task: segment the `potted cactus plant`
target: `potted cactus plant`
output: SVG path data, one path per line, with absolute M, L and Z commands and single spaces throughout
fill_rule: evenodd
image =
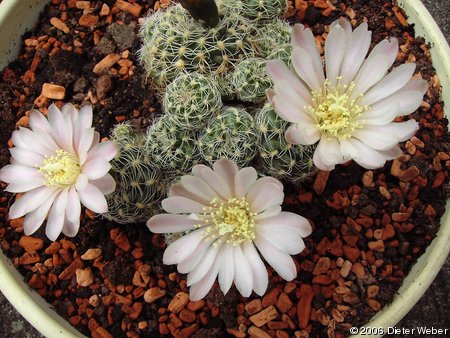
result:
M 433 280 L 448 253 L 449 214 L 444 212 L 448 136 L 439 95 L 439 83 L 431 68 L 431 53 L 445 103 L 449 98 L 449 47 L 421 4 L 413 1 L 385 2 L 384 28 L 376 27 L 370 16 L 378 4 L 348 7 L 344 2 L 211 0 L 149 3 L 138 1 L 95 2 L 53 0 L 45 23 L 26 37 L 18 60 L 14 63 L 17 50 L 4 48 L 1 57 L 3 87 L 9 109 L 12 135 L 2 136 L 14 159 L 0 171 L 5 190 L 23 195 L 2 194 L 4 210 L 10 209 L 0 233 L 2 249 L 13 261 L 1 255 L 1 289 L 19 311 L 46 336 L 203 336 L 210 335 L 345 336 L 358 333 L 382 336 L 407 313 Z M 46 1 L 37 1 L 25 11 L 23 2 L 6 0 L 0 6 L 0 27 L 12 33 L 0 36 L 1 46 L 21 45 L 20 33 L 31 27 Z M 413 36 L 408 22 L 435 47 L 431 49 Z M 27 284 L 48 300 L 71 325 L 53 311 Z M 430 189 L 440 196 L 436 202 L 425 200 Z M 441 215 L 441 226 L 434 240 L 432 236 Z M 80 109 L 66 103 L 72 98 Z

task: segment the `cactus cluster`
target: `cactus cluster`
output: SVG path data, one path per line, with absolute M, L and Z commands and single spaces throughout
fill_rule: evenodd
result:
M 200 155 L 198 147 L 196 134 L 192 130 L 179 128 L 178 124 L 170 115 L 166 114 L 161 117 L 148 129 L 146 137 L 146 148 L 150 157 L 157 167 L 163 172 L 169 181 L 176 176 L 190 171 L 192 167 L 200 161 Z
M 283 120 L 276 114 L 271 105 L 267 103 L 256 116 L 256 128 L 260 136 L 260 141 L 258 145 L 259 155 L 261 162 L 261 172 L 277 178 L 297 183 L 302 181 L 316 171 L 312 159 L 315 149 L 315 145 L 305 146 L 288 144 L 284 135 L 289 123 Z
M 286 12 L 288 4 L 286 0 L 232 0 L 228 1 L 226 0 L 221 1 L 221 5 L 227 8 L 228 7 L 238 9 L 241 14 L 249 19 L 258 21 L 263 20 L 272 20 L 280 17 Z
M 205 133 L 199 138 L 199 145 L 200 151 L 204 159 L 211 164 L 221 158 L 226 158 L 234 160 L 239 167 L 247 166 L 257 153 L 256 145 L 258 141 L 258 136 L 255 130 L 255 125 L 253 117 L 242 108 L 232 107 L 226 107 L 218 116 L 211 120 L 206 128 Z
M 218 88 L 217 83 L 213 78 L 196 73 L 183 74 L 176 78 L 173 82 L 169 84 L 164 95 L 163 103 L 163 107 L 165 111 L 181 129 L 194 131 L 203 128 L 206 124 L 211 116 L 217 115 L 222 106 L 221 95 Z
M 112 167 L 111 171 L 116 183 L 116 189 L 114 193 L 106 196 L 109 208 L 109 212 L 104 216 L 119 223 L 128 223 L 145 221 L 154 214 L 161 196 L 160 182 L 161 174 L 160 172 L 151 161 L 145 146 L 145 133 L 136 133 L 129 124 L 119 124 L 115 128 L 112 134 L 112 140 L 118 143 L 120 147 L 120 151 L 111 162 Z
M 291 38 L 291 26 L 285 21 L 280 19 L 276 19 L 268 22 L 258 30 L 255 40 L 258 47 L 260 56 L 266 59 L 276 59 L 278 58 L 285 62 L 289 66 L 291 66 L 291 55 L 292 51 Z
M 244 102 L 258 103 L 266 101 L 266 90 L 272 86 L 272 83 L 267 73 L 265 60 L 260 58 L 250 58 L 239 63 L 230 77 L 230 81 L 234 88 L 238 99 Z
M 212 28 L 207 27 L 194 20 L 187 11 L 178 4 L 170 7 L 165 11 L 158 12 L 146 18 L 141 30 L 140 35 L 143 41 L 143 46 L 140 52 L 141 60 L 145 67 L 147 74 L 157 88 L 162 90 L 179 75 L 183 73 L 197 72 L 203 74 L 225 74 L 232 68 L 233 64 L 254 55 L 255 49 L 250 38 L 254 32 L 254 26 L 248 19 L 231 9 L 223 8 L 219 14 L 220 19 L 218 25 Z

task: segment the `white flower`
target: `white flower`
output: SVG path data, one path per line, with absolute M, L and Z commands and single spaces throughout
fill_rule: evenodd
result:
M 292 34 L 293 53 L 292 58 L 295 73 L 291 71 L 279 60 L 270 60 L 267 67 L 274 84 L 274 90 L 268 94 L 276 113 L 285 120 L 292 123 L 285 135 L 288 143 L 309 145 L 319 142 L 314 155 L 314 163 L 319 169 L 330 171 L 337 165 L 353 159 L 363 167 L 372 169 L 382 167 L 386 161 L 401 156 L 402 152 L 398 143 L 409 139 L 418 130 L 418 124 L 415 120 L 399 123 L 391 122 L 397 117 L 413 113 L 420 105 L 427 88 L 426 80 L 411 80 L 416 65 L 412 63 L 400 65 L 387 74 L 396 58 L 398 50 L 398 43 L 396 39 L 384 40 L 377 44 L 366 59 L 371 40 L 371 33 L 367 28 L 367 23 L 362 23 L 353 32 L 349 22 L 342 18 L 331 24 L 330 31 L 325 43 L 325 77 L 320 55 L 317 49 L 314 37 L 311 31 L 300 24 L 294 26 Z
M 186 175 L 181 178 L 181 182 L 172 186 L 167 199 L 163 200 L 162 207 L 168 214 L 155 215 L 146 223 L 150 230 L 156 233 L 169 233 L 191 231 L 168 246 L 164 253 L 163 260 L 164 264 L 178 264 L 177 268 L 180 273 L 188 273 L 187 284 L 190 288 L 190 299 L 197 300 L 203 298 L 210 290 L 217 276 L 220 288 L 226 294 L 234 281 L 238 291 L 247 298 L 253 290 L 259 295 L 264 295 L 268 284 L 268 272 L 256 248 L 280 276 L 286 280 L 292 280 L 298 275 L 291 255 L 299 254 L 305 247 L 302 238 L 311 234 L 311 226 L 305 218 L 293 213 L 280 211 L 284 196 L 283 186 L 279 181 L 271 177 L 257 178 L 257 171 L 251 166 L 239 170 L 234 161 L 222 159 L 214 163 L 213 169 L 203 165 L 196 165 L 192 170 L 192 175 Z
M 25 193 L 10 207 L 9 218 L 18 218 L 26 215 L 24 222 L 24 234 L 29 235 L 35 232 L 47 217 L 46 234 L 50 240 L 55 241 L 61 232 L 68 236 L 75 236 L 78 231 L 80 223 L 81 204 L 98 213 L 107 213 L 107 205 L 104 195 L 113 192 L 115 188 L 115 181 L 108 172 L 112 166 L 108 162 L 117 154 L 118 146 L 111 141 L 99 143 L 100 136 L 92 127 L 92 106 L 84 105 L 78 112 L 72 104 L 65 104 L 61 111 L 53 103 L 48 109 L 48 119 L 37 110 L 30 111 L 29 124 L 31 129 L 21 128 L 13 132 L 12 141 L 15 147 L 11 148 L 11 164 L 0 169 L 0 180 L 9 183 L 5 191 L 16 193 Z

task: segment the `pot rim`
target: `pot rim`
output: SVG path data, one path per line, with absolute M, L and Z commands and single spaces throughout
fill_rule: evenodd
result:
M 415 264 L 404 281 L 393 301 L 376 314 L 364 327 L 370 328 L 388 328 L 396 325 L 409 311 L 422 296 L 434 279 L 443 265 L 450 250 L 450 199 L 446 205 L 446 211 L 441 220 L 441 227 L 435 238 Z M 54 311 L 52 307 L 23 281 L 23 277 L 0 249 L 0 290 L 17 310 L 39 331 L 45 336 L 50 337 L 85 337 Z M 450 49 L 444 36 L 422 2 L 414 0 L 399 0 L 398 5 L 403 8 L 408 16 L 408 22 L 415 23 L 415 33 L 424 37 L 432 45 L 431 54 L 434 60 L 433 65 L 439 75 L 442 87 L 442 99 L 450 105 Z M 0 26 L 9 25 L 14 27 L 9 32 L 16 37 L 7 40 L 0 38 L 0 43 L 8 43 L 11 49 L 1 51 L 0 59 L 8 61 L 16 56 L 20 47 L 20 38 L 17 34 L 31 28 L 37 19 L 38 11 L 25 20 L 18 13 L 34 8 L 41 10 L 47 1 L 43 0 L 34 0 L 27 3 L 17 0 L 4 0 L 0 5 Z M 0 68 L 5 63 L 0 62 Z M 361 334 L 353 337 L 363 337 Z

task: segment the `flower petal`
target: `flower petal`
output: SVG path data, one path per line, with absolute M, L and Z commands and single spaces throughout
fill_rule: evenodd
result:
M 44 164 L 43 159 L 44 161 L 44 157 L 38 153 L 32 150 L 24 148 L 14 147 L 9 149 L 10 152 L 15 161 L 16 161 L 21 164 L 28 166 L 33 167 L 33 169 L 37 171 L 36 167 L 40 167 Z
M 286 129 L 285 136 L 287 142 L 292 144 L 296 144 L 309 145 L 316 143 L 320 139 L 321 135 L 320 131 L 315 123 L 302 123 L 300 124 L 292 124 Z
M 228 292 L 232 285 L 235 274 L 234 271 L 233 246 L 227 244 L 222 246 L 219 256 L 220 261 L 219 266 L 218 279 L 219 285 L 224 295 Z
M 325 171 L 330 171 L 334 169 L 335 168 L 335 164 L 329 165 L 325 164 L 322 160 L 319 152 L 316 147 L 316 149 L 313 156 L 313 162 L 315 166 L 316 167 L 320 170 Z
M 70 237 L 74 237 L 77 235 L 80 225 L 80 220 L 74 221 L 76 222 L 71 222 L 66 219 L 64 222 L 62 230 L 62 232 L 65 236 Z
M 211 200 L 209 200 L 204 196 L 199 195 L 195 194 L 187 189 L 180 183 L 175 183 L 177 184 L 172 184 L 172 185 L 169 190 L 168 196 L 170 197 L 175 196 L 180 196 L 185 197 L 200 203 L 207 205 L 209 205 L 209 204 Z
M 247 168 L 240 169 L 236 175 L 234 185 L 235 195 L 237 198 L 241 198 L 246 196 L 250 188 L 257 180 L 257 174 L 256 170 L 252 167 L 245 167 Z
M 81 190 L 77 189 L 80 200 L 83 205 L 92 211 L 100 214 L 108 212 L 108 206 L 105 198 L 101 191 L 95 186 L 89 183 L 88 183 L 85 189 Z
M 87 157 L 88 152 L 91 147 L 94 138 L 94 134 L 95 132 L 94 128 L 87 128 L 81 132 L 81 137 L 79 141 L 75 146 L 76 146 L 76 151 L 80 159 L 86 159 Z M 84 161 L 80 161 L 80 164 L 84 165 Z
M 162 202 L 162 207 L 166 212 L 175 214 L 178 213 L 202 213 L 206 207 L 206 205 L 197 202 L 188 198 L 184 197 L 176 196 L 166 198 Z
M 399 103 L 394 100 L 389 100 L 387 101 L 383 100 L 370 107 L 368 111 L 364 112 L 361 116 L 356 119 L 356 121 L 360 121 L 364 125 L 377 125 L 381 126 L 389 123 L 393 121 L 397 116 L 399 109 Z
M 292 54 L 292 60 L 294 68 L 296 72 L 300 77 L 308 86 L 312 91 L 319 90 L 322 86 L 324 82 L 324 78 L 323 71 L 317 72 L 314 66 L 314 60 L 312 56 L 304 49 L 300 47 L 294 47 Z
M 195 195 L 205 199 L 209 201 L 213 200 L 215 198 L 219 197 L 217 193 L 202 179 L 195 176 L 186 175 L 181 177 L 181 183 L 185 189 Z
M 371 148 L 355 138 L 352 138 L 348 140 L 357 151 L 358 155 L 354 159 L 359 165 L 367 169 L 375 169 L 383 167 L 385 163 L 388 159 L 382 153 Z
M 196 165 L 192 170 L 193 174 L 203 179 L 220 197 L 224 199 L 228 199 L 232 197 L 232 192 L 233 190 L 221 176 L 216 173 L 209 167 L 202 165 Z
M 281 211 L 282 209 L 280 205 L 273 205 L 262 212 L 255 216 L 254 215 L 254 220 L 262 220 L 266 218 L 278 215 Z
M 210 245 L 200 261 L 198 263 L 187 276 L 187 287 L 197 283 L 205 277 L 205 276 L 210 270 L 216 258 L 220 248 L 220 245 Z
M 354 81 L 356 85 L 350 95 L 350 99 L 355 99 L 366 92 L 370 88 L 382 79 L 385 75 L 389 67 L 388 61 L 385 56 L 381 55 L 377 55 L 367 60 L 363 65 L 359 71 Z
M 164 252 L 163 257 L 163 263 L 167 265 L 174 264 L 181 262 L 190 256 L 195 250 L 202 239 L 203 229 L 199 229 L 182 237 L 174 242 L 168 246 Z M 148 228 L 153 228 L 153 226 L 147 224 Z M 156 217 L 161 215 L 155 215 L 151 220 Z
M 19 218 L 41 206 L 57 189 L 50 187 L 43 186 L 27 192 L 17 200 L 15 202 L 10 208 L 9 217 L 13 219 Z
M 255 229 L 258 236 L 263 238 L 269 242 L 278 249 L 291 255 L 295 255 L 300 253 L 305 247 L 305 246 L 301 238 L 297 234 L 296 232 L 291 230 L 286 227 L 275 227 L 269 223 L 259 224 Z
M 364 96 L 364 104 L 369 105 L 369 106 L 383 99 L 396 92 L 406 85 L 410 81 L 416 67 L 416 63 L 406 63 L 408 64 L 403 64 L 395 68 L 384 78 L 370 89 Z
M 297 276 L 297 272 L 296 267 L 293 260 L 290 255 L 278 249 L 269 242 L 263 238 L 257 236 L 253 241 L 264 258 L 275 271 L 284 279 L 288 281 L 293 280 Z
M 213 164 L 213 169 L 216 173 L 217 174 L 224 179 L 227 185 L 233 190 L 231 192 L 234 196 L 234 187 L 235 177 L 238 171 L 238 167 L 234 161 L 227 159 L 220 159 Z
M 268 60 L 266 63 L 267 67 L 267 71 L 275 85 L 280 82 L 288 82 L 293 90 L 306 102 L 311 102 L 311 96 L 310 89 L 305 87 L 301 80 L 280 60 L 276 59 L 277 60 Z
M 66 213 L 66 217 L 69 222 L 74 223 L 79 223 L 80 219 L 81 211 L 81 206 L 79 197 L 77 192 L 75 188 L 73 187 L 69 189 L 67 198 Z
M 241 294 L 242 296 L 247 297 L 251 295 L 253 288 L 253 276 L 251 267 L 247 259 L 242 250 L 240 245 L 233 247 L 234 267 L 234 281 L 237 289 Z
M 282 188 L 280 189 L 278 185 L 270 181 L 259 179 L 249 188 L 248 192 L 246 197 L 250 204 L 251 210 L 256 213 L 260 213 L 274 205 L 281 205 L 284 198 L 284 194 Z
M 275 228 L 281 228 L 285 227 L 295 232 L 302 238 L 306 237 L 310 235 L 312 231 L 311 225 L 307 219 L 297 214 L 283 211 L 279 214 L 275 216 L 268 218 L 263 219 L 258 221 L 256 227 L 263 226 L 271 226 Z
M 24 234 L 28 236 L 32 234 L 39 229 L 42 224 L 47 216 L 57 194 L 56 190 L 55 192 L 42 203 L 40 207 L 35 209 L 29 213 L 25 216 L 24 225 Z
M 368 146 L 376 150 L 388 150 L 393 147 L 398 143 L 398 138 L 393 134 L 388 133 L 383 131 L 384 126 L 378 126 L 370 128 L 369 125 L 363 129 L 357 130 L 354 133 L 353 137 L 357 138 Z
M 158 214 L 154 216 L 147 221 L 147 226 L 152 232 L 157 233 L 171 233 L 188 231 L 193 229 L 199 222 L 198 220 L 192 219 L 185 215 Z
M 347 34 L 343 27 L 341 27 L 338 23 L 331 28 L 327 38 L 325 42 L 325 54 L 326 76 L 331 86 L 335 86 L 337 84 L 343 58 L 347 48 Z
M 206 240 L 202 240 L 191 254 L 190 256 L 185 259 L 179 262 L 177 266 L 177 269 L 179 273 L 189 273 L 198 263 L 203 257 L 207 250 L 211 244 L 211 242 Z
M 107 142 L 103 142 L 95 144 L 89 151 L 87 160 L 89 160 L 93 158 L 100 157 L 107 161 L 110 161 L 115 157 L 119 150 L 119 145 L 111 141 L 105 141 Z
M 73 133 L 72 124 L 68 125 L 67 121 L 61 111 L 57 108 L 55 104 L 51 104 L 48 108 L 48 117 L 49 123 L 51 127 L 52 134 L 56 142 L 60 148 L 73 153 L 73 148 L 72 137 Z
M 352 33 L 352 35 L 348 42 L 348 44 L 345 55 L 343 59 L 340 73 L 342 77 L 341 84 L 349 84 L 354 78 L 364 61 L 369 49 L 371 41 L 371 33 L 368 29 L 368 26 L 366 22 L 362 22 Z
M 9 164 L 0 169 L 0 180 L 1 180 L 7 183 L 11 183 L 19 181 L 24 179 L 28 179 L 32 180 L 37 179 L 43 180 L 41 181 L 43 184 L 44 179 L 43 175 L 37 171 L 37 169 L 25 165 L 19 164 Z
M 38 188 L 44 185 L 43 183 L 43 179 L 42 178 L 36 179 L 37 178 L 32 178 L 24 177 L 23 179 L 19 181 L 15 181 L 9 184 L 4 190 L 13 193 L 20 193 L 27 192 L 34 189 Z
M 195 301 L 200 300 L 206 296 L 211 289 L 217 276 L 219 269 L 219 261 L 220 260 L 216 259 L 213 265 L 205 277 L 199 282 L 191 286 L 190 291 L 190 297 L 191 301 Z
M 51 241 L 55 241 L 61 233 L 64 223 L 66 206 L 67 202 L 68 189 L 63 189 L 56 198 L 51 208 L 49 213 L 45 231 L 47 236 Z
M 77 191 L 81 191 L 85 189 L 86 189 L 87 186 L 89 182 L 88 176 L 85 174 L 82 173 L 78 175 L 75 185 Z
M 107 174 L 111 168 L 111 164 L 102 158 L 93 158 L 85 163 L 82 168 L 82 173 L 86 175 L 87 176 L 89 180 L 96 180 L 101 178 Z
M 350 158 L 345 158 L 341 152 L 340 144 L 337 138 L 333 137 L 322 137 L 316 149 L 319 155 L 321 160 L 326 166 L 330 166 L 347 162 Z
M 301 24 L 295 24 L 292 30 L 292 37 L 291 37 L 293 49 L 297 48 L 301 48 L 307 52 L 311 59 L 311 64 L 314 70 L 318 77 L 319 82 L 323 83 L 324 77 L 321 58 L 318 49 L 316 45 L 316 41 L 310 28 L 305 29 L 305 27 Z M 301 74 L 297 73 L 301 78 Z
M 258 296 L 263 296 L 267 290 L 268 282 L 268 273 L 266 267 L 262 261 L 260 256 L 255 248 L 254 244 L 249 241 L 243 243 L 243 252 L 249 263 L 252 271 L 253 277 L 253 289 Z
M 116 183 L 113 177 L 108 173 L 102 177 L 96 180 L 90 180 L 89 183 L 97 187 L 102 193 L 102 194 L 106 195 L 110 194 L 115 191 L 116 185 Z
M 39 129 L 45 131 L 46 133 L 50 133 L 51 129 L 48 121 L 46 117 L 39 111 L 35 109 L 31 109 L 29 115 L 29 124 L 30 128 L 34 131 Z

